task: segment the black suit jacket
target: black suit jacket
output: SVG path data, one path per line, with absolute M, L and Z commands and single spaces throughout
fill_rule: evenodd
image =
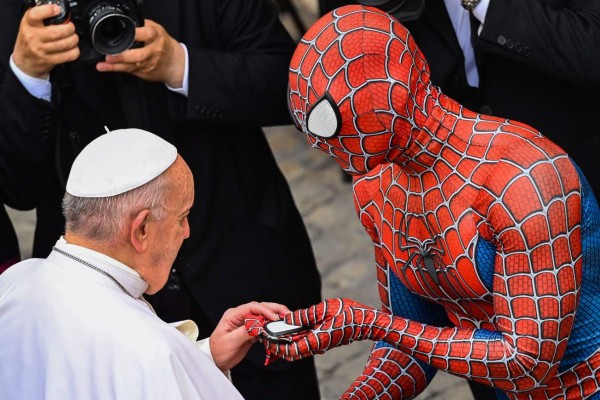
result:
M 600 121 L 597 117 L 600 102 L 600 3 L 593 0 L 548 0 L 526 1 L 505 0 L 491 1 L 483 29 L 476 42 L 476 48 L 480 57 L 481 93 L 480 110 L 530 124 L 563 148 L 582 169 L 596 194 L 600 197 L 600 163 L 597 158 L 600 153 Z
M 20 260 L 17 238 L 12 225 L 3 205 L 0 204 L 0 273 L 13 264 Z
M 91 65 L 66 65 L 57 67 L 50 73 L 54 91 L 51 103 L 33 98 L 18 81 L 8 66 L 18 28 L 20 0 L 9 0 L 0 16 L 0 143 L 1 193 L 5 202 L 23 208 L 36 206 L 38 217 L 33 256 L 46 256 L 65 227 L 59 207 L 72 158 L 91 140 L 109 128 L 137 127 L 156 133 L 174 144 L 193 171 L 196 191 L 195 204 L 190 215 L 191 236 L 184 244 L 174 266 L 181 281 L 173 283 L 172 288 L 181 283 L 187 287 L 213 327 L 226 309 L 251 300 L 280 302 L 292 309 L 308 306 L 320 301 L 320 280 L 307 234 L 283 176 L 277 166 L 260 126 L 289 123 L 286 100 L 287 71 L 294 45 L 278 18 L 277 11 L 269 1 L 255 0 L 184 0 L 172 1 L 152 0 L 146 1 L 145 16 L 158 22 L 175 38 L 186 45 L 189 53 L 189 98 L 171 92 L 161 83 L 146 82 L 124 74 L 100 74 Z M 280 369 L 292 364 L 281 363 Z
M 473 36 L 480 79 L 479 92 L 469 88 L 464 70 L 464 59 L 442 0 L 426 0 L 426 10 L 421 20 L 405 23 L 429 61 L 433 82 L 441 87 L 443 91 L 468 107 L 482 113 L 513 119 L 533 126 L 564 149 L 582 169 L 596 194 L 600 196 L 600 163 L 596 158 L 600 151 L 600 120 L 594 117 L 600 108 L 600 67 L 600 3 L 593 0 L 541 0 L 531 1 L 509 0 L 491 0 L 481 34 Z

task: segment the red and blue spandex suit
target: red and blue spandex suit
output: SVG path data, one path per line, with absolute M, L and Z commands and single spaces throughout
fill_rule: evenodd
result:
M 536 130 L 524 124 L 471 112 L 432 86 L 426 60 L 405 28 L 390 16 L 375 9 L 347 5 L 321 18 L 301 40 L 290 66 L 289 106 L 297 127 L 305 133 L 311 145 L 327 153 L 354 176 L 355 210 L 374 244 L 379 292 L 383 305 L 379 310 L 345 299 L 331 299 L 288 316 L 286 321 L 313 327 L 290 344 L 267 342 L 268 350 L 277 357 L 294 361 L 357 340 L 372 340 L 376 342 L 363 373 L 342 397 L 356 399 L 388 398 L 405 399 L 419 395 L 438 369 L 497 388 L 498 397 L 517 399 L 600 399 L 600 211 L 588 184 L 565 153 Z

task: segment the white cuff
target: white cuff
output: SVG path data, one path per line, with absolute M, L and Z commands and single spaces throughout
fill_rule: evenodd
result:
M 173 327 L 183 334 L 187 339 L 196 344 L 196 345 L 203 355 L 210 359 L 214 363 L 215 363 L 211 353 L 209 341 L 210 338 L 207 338 L 197 341 L 199 331 L 197 326 L 195 322 L 191 320 L 185 320 L 169 323 L 169 325 Z M 222 371 L 227 378 L 231 381 L 231 375 L 229 370 L 225 370 L 227 371 Z
M 209 338 L 207 338 L 197 341 L 197 345 L 201 352 L 204 354 L 214 362 L 210 349 Z M 231 373 L 230 370 L 225 370 L 227 371 L 222 371 L 229 381 L 232 381 L 231 377 Z
M 10 67 L 13 72 L 17 78 L 29 93 L 33 96 L 37 98 L 45 100 L 49 102 L 51 101 L 51 97 L 52 87 L 49 78 L 43 79 L 30 76 L 25 73 L 15 64 L 13 60 L 13 56 L 11 55 L 9 62 Z
M 182 47 L 184 51 L 185 55 L 184 73 L 183 80 L 181 88 L 175 88 L 170 86 L 166 84 L 166 86 L 169 90 L 182 95 L 186 97 L 188 96 L 189 80 L 189 60 L 187 48 L 183 43 L 179 43 Z

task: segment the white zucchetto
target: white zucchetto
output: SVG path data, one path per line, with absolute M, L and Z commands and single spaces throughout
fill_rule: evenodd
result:
M 163 139 L 149 132 L 139 129 L 122 129 L 109 132 L 100 136 L 87 145 L 76 158 L 71 168 L 65 191 L 76 197 L 108 197 L 117 195 L 139 187 L 157 177 L 171 166 L 177 158 L 177 151 L 175 147 Z

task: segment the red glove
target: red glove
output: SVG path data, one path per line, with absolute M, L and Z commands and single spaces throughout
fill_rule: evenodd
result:
M 397 349 L 386 347 L 382 347 L 372 351 L 368 361 L 362 373 L 352 384 L 340 398 L 342 400 L 398 399 L 404 399 L 413 398 L 425 389 L 427 383 L 426 378 L 420 366 L 412 359 Z
M 265 366 L 278 359 L 278 357 L 274 356 L 272 358 L 272 354 L 268 348 L 266 343 L 275 342 L 280 343 L 285 342 L 290 343 L 300 338 L 302 335 L 294 334 L 279 336 L 271 336 L 264 328 L 268 322 L 263 315 L 248 314 L 245 318 L 245 327 L 249 336 L 257 338 L 259 342 L 265 344 L 266 353 Z
M 340 298 L 326 300 L 318 304 L 305 309 L 297 310 L 283 318 L 288 324 L 308 326 L 313 327 L 310 331 L 296 335 L 292 343 L 271 340 L 267 337 L 263 342 L 269 354 L 290 361 L 301 359 L 316 354 L 321 354 L 332 348 L 347 344 L 359 340 L 380 340 L 389 335 L 393 319 L 391 315 L 362 304 L 350 299 Z
M 247 316 L 246 327 L 250 336 L 256 336 L 265 345 L 267 353 L 267 364 L 278 358 L 291 361 L 322 353 L 332 348 L 360 340 L 386 341 L 393 345 L 399 341 L 400 335 L 396 329 L 406 328 L 408 322 L 401 318 L 394 318 L 389 314 L 359 303 L 351 299 L 329 299 L 308 308 L 295 311 L 284 318 L 285 323 L 313 327 L 308 332 L 291 335 L 291 342 L 283 342 L 280 337 L 272 337 L 262 329 L 266 322 L 261 316 Z M 413 358 L 394 348 L 383 347 L 373 351 L 363 372 L 340 398 L 346 400 L 365 400 L 379 398 L 412 398 L 423 390 L 427 383 L 423 371 Z

